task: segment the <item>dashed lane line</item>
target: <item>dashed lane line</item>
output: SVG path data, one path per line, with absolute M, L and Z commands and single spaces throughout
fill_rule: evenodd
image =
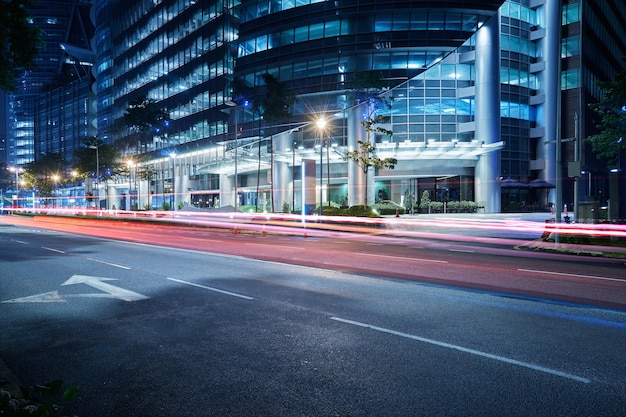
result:
M 438 341 L 409 334 L 368 324 L 341 318 L 337 317 L 331 317 L 331 320 L 366 328 L 380 332 L 402 337 L 441 347 L 455 350 L 518 366 L 576 381 L 586 384 L 592 382 L 589 379 L 579 376 L 517 360 L 476 350 L 467 348 L 460 346 Z
M 253 300 L 254 298 L 240 294 L 227 291 L 195 283 L 174 278 L 167 277 L 168 280 L 188 285 L 204 289 L 211 291 L 220 293 L 240 298 L 248 300 Z

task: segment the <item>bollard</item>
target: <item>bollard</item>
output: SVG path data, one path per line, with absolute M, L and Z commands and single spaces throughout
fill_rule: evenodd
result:
M 399 210 L 400 209 L 396 208 L 396 213 L 395 217 L 398 218 L 399 216 Z

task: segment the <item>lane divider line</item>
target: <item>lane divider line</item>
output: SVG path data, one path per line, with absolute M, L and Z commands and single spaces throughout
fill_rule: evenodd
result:
M 527 368 L 537 371 L 557 376 L 586 384 L 592 381 L 586 378 L 563 372 L 521 361 L 471 349 L 460 346 L 438 341 L 409 334 L 368 324 L 337 317 L 331 317 L 332 320 L 365 328 L 426 343 L 437 346 L 455 350 L 470 354 L 487 358 L 510 364 Z
M 523 272 L 537 273 L 542 274 L 551 275 L 564 276 L 589 279 L 602 280 L 608 281 L 625 282 L 625 280 L 623 279 L 614 278 L 597 276 L 586 275 L 567 273 L 555 272 L 538 270 L 526 269 L 518 269 L 518 271 Z
M 439 263 L 448 263 L 448 261 L 442 260 L 428 259 L 420 258 L 391 256 L 385 255 L 381 255 L 373 254 L 369 253 L 357 252 L 357 254 L 370 257 L 374 257 L 392 259 L 400 259 L 412 261 L 428 262 Z
M 109 262 L 88 257 L 86 259 L 103 264 L 104 264 L 115 267 L 128 270 L 129 270 L 133 268 L 122 265 Z
M 253 300 L 254 298 L 240 294 L 235 293 L 199 284 L 174 278 L 167 277 L 168 280 L 188 285 L 220 293 L 240 298 L 248 300 Z
M 42 247 L 42 249 L 43 249 L 54 252 L 64 254 L 67 252 L 61 250 L 47 247 Z

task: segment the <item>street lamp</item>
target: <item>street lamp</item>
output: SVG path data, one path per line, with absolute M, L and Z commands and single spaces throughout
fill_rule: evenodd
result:
M 325 136 L 325 132 L 327 125 L 327 120 L 323 116 L 317 119 L 316 124 L 320 134 L 320 215 L 322 214 L 323 198 L 323 157 L 323 147 L 326 140 Z M 330 200 L 329 196 L 330 186 L 330 175 L 329 152 L 329 145 L 330 144 L 326 143 L 327 155 L 327 200 L 330 207 Z
M 53 184 L 53 188 L 52 192 L 53 196 L 53 207 L 57 208 L 56 207 L 57 199 L 57 185 L 60 180 L 60 176 L 57 174 L 53 174 L 51 178 L 52 178 Z
M 175 165 L 175 159 L 177 155 L 178 154 L 174 151 L 170 151 L 172 152 L 169 152 L 169 156 L 172 160 L 172 185 L 171 189 L 172 193 L 170 197 L 170 210 L 176 209 L 174 207 L 174 206 L 176 202 L 176 189 L 175 170 L 176 166 Z
M 19 167 L 9 167 L 8 169 L 12 172 L 16 173 L 15 174 L 15 195 L 16 195 L 14 207 L 17 208 L 19 207 L 19 173 L 23 172 L 23 169 Z
M 234 178 L 234 197 L 235 195 L 234 209 L 235 213 L 237 210 L 239 197 L 238 199 L 238 135 L 239 137 L 238 120 L 239 116 L 237 103 L 229 100 L 225 102 L 226 105 L 234 109 L 235 117 L 234 116 L 235 131 L 234 166 L 235 171 Z
M 132 159 L 128 159 L 126 162 L 129 170 L 129 181 L 128 202 L 129 202 L 128 209 L 129 211 L 132 210 L 132 168 L 134 167 L 135 163 Z
M 99 165 L 99 147 L 96 143 L 96 145 L 89 145 L 88 148 L 91 149 L 95 149 L 96 151 L 96 185 L 97 183 L 96 190 L 96 196 L 97 206 L 96 208 L 100 209 L 99 192 L 99 178 L 100 174 Z

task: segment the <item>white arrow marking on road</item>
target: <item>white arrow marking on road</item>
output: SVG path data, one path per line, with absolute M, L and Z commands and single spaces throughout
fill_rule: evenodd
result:
M 25 303 L 48 302 L 65 302 L 67 301 L 61 297 L 57 290 L 51 292 L 43 293 L 25 297 L 2 301 L 2 303 Z
M 81 275 L 75 275 L 61 285 L 85 284 L 104 292 L 100 293 L 75 294 L 61 295 L 58 291 L 54 291 L 25 297 L 2 301 L 2 303 L 31 303 L 54 302 L 67 302 L 66 298 L 113 298 L 125 301 L 136 301 L 148 299 L 147 296 L 109 284 L 103 281 L 116 280 L 112 278 L 97 277 Z
M 74 275 L 68 280 L 61 285 L 85 284 L 109 294 L 114 297 L 125 301 L 135 301 L 147 299 L 150 297 L 109 284 L 103 281 L 116 280 L 112 278 L 97 277 L 82 275 Z M 90 294 L 79 294 L 82 296 L 93 296 Z

